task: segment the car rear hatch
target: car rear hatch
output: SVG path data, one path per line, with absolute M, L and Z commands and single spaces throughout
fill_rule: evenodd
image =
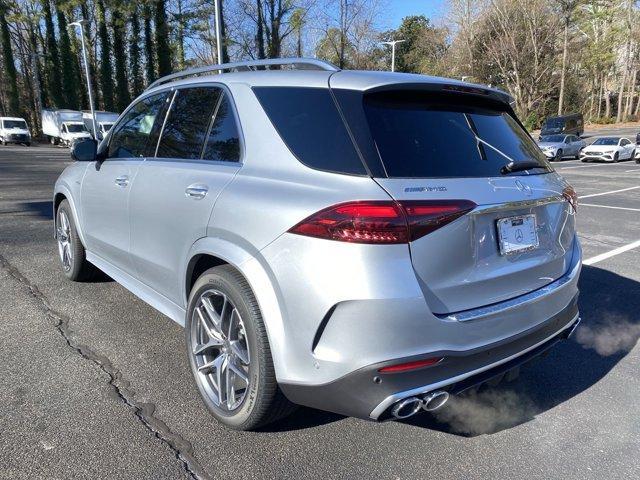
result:
M 410 250 L 413 266 L 431 310 L 437 314 L 447 314 L 477 308 L 516 297 L 545 286 L 563 275 L 571 264 L 574 236 L 574 211 L 568 200 L 570 191 L 566 182 L 552 170 L 541 151 L 519 123 L 507 103 L 462 91 L 455 92 L 385 89 L 367 93 L 334 89 L 339 104 L 375 180 L 400 204 L 443 206 L 442 216 L 430 232 L 411 241 Z M 451 210 L 453 220 L 448 222 L 446 210 Z M 368 124 L 368 130 L 361 127 L 362 120 Z M 458 207 L 464 214 L 454 212 Z

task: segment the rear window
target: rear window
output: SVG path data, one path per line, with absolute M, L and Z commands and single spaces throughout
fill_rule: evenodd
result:
M 389 177 L 415 178 L 434 177 L 486 177 L 501 176 L 500 169 L 511 161 L 537 160 L 541 167 L 515 173 L 523 175 L 548 172 L 549 168 L 540 149 L 512 116 L 506 111 L 483 105 L 475 105 L 471 102 L 460 101 L 460 97 L 437 96 L 416 92 L 389 92 L 364 96 L 364 108 L 373 140 Z
M 329 90 L 325 88 L 285 87 L 254 87 L 254 91 L 263 108 L 281 137 L 291 151 L 303 164 L 316 169 L 340 173 L 363 175 L 367 174 L 359 157 Z

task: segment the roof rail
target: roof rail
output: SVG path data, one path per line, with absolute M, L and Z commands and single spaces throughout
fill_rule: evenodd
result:
M 160 78 L 155 81 L 148 86 L 147 90 L 164 83 L 173 80 L 215 71 L 221 72 L 231 70 L 253 70 L 259 67 L 287 65 L 299 70 L 313 70 L 338 71 L 339 68 L 328 62 L 316 59 L 306 58 L 280 58 L 278 59 L 271 59 L 253 60 L 220 64 L 193 68 L 171 74 Z

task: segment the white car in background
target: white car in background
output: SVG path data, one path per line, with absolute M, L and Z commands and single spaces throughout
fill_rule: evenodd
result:
M 636 145 L 626 138 L 622 137 L 600 137 L 590 145 L 584 148 L 580 154 L 580 157 L 583 162 L 594 161 L 617 162 L 621 160 L 631 160 L 635 158 Z

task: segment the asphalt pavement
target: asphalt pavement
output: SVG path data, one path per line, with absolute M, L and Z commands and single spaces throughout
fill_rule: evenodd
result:
M 580 282 L 580 306 L 583 323 L 571 340 L 559 344 L 549 355 L 522 369 L 519 379 L 452 401 L 437 417 L 422 414 L 404 422 L 374 423 L 302 408 L 289 419 L 258 432 L 243 433 L 226 430 L 211 418 L 199 399 L 187 365 L 182 328 L 107 278 L 91 283 L 69 283 L 61 272 L 52 233 L 51 197 L 54 180 L 70 159 L 66 148 L 8 146 L 0 148 L 0 389 L 0 478 L 104 478 L 415 479 L 434 478 L 623 479 L 640 477 L 640 348 L 637 341 L 640 336 L 640 165 L 630 162 L 604 165 L 565 161 L 554 165 L 580 193 L 578 225 L 586 262 Z

